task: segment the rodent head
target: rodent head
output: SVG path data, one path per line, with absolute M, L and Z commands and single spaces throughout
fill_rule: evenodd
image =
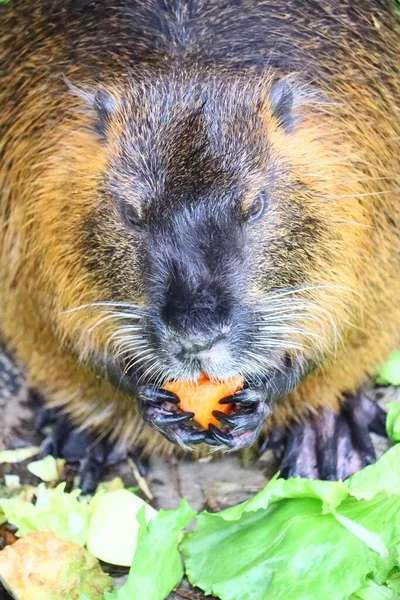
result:
M 81 132 L 87 141 L 78 144 L 71 173 L 71 202 L 60 233 L 65 251 L 62 261 L 70 274 L 68 293 L 58 290 L 62 310 L 86 307 L 60 316 L 59 326 L 84 358 L 104 352 L 146 381 L 163 381 L 175 378 L 197 378 L 202 371 L 221 380 L 240 373 L 254 380 L 271 372 L 289 357 L 313 361 L 334 347 L 334 332 L 331 315 L 332 299 L 341 295 L 332 287 L 347 286 L 345 268 L 340 266 L 347 251 L 340 249 L 341 233 L 337 224 L 340 213 L 326 197 L 339 191 L 332 183 L 332 153 L 320 138 L 320 131 L 314 124 L 318 110 L 303 90 L 290 80 L 254 79 L 204 74 L 193 76 L 169 73 L 121 86 L 102 87 L 96 92 L 78 92 L 88 101 L 95 132 Z

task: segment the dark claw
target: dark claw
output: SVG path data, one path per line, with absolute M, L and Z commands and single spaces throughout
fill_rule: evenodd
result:
M 205 440 L 205 432 L 199 431 L 193 430 L 195 431 L 190 431 L 186 438 L 186 439 L 185 443 L 194 444 L 199 444 L 204 442 Z
M 156 388 L 151 386 L 141 386 L 139 393 L 142 401 L 150 403 L 159 404 L 163 402 L 169 402 L 175 404 L 179 404 L 180 400 L 175 394 L 171 392 L 160 388 Z
M 377 403 L 376 405 L 377 410 L 372 422 L 371 422 L 369 427 L 372 432 L 382 437 L 386 437 L 387 433 L 386 426 L 387 414 Z
M 100 480 L 106 461 L 107 455 L 109 452 L 108 444 L 105 442 L 100 442 L 87 449 L 86 457 L 81 462 L 79 473 L 80 473 L 80 487 L 83 494 L 93 493 L 95 490 Z
M 217 420 L 226 424 L 234 426 L 235 422 L 235 417 L 231 415 L 229 415 L 217 410 L 213 410 L 212 414 Z
M 294 423 L 290 430 L 287 443 L 281 460 L 280 473 L 281 477 L 287 479 L 298 476 L 309 478 L 311 479 L 318 478 L 318 467 L 315 452 L 315 433 L 313 429 L 302 423 Z
M 283 453 L 285 447 L 287 443 L 288 435 L 287 429 L 284 427 L 275 427 L 271 432 L 263 437 L 259 446 L 258 451 L 260 457 L 267 449 L 271 449 L 278 460 L 281 460 Z
M 343 410 L 346 414 L 351 415 L 351 420 L 360 426 L 369 428 L 372 432 L 384 437 L 386 437 L 386 413 L 377 403 L 370 399 L 367 395 L 360 393 L 360 396 L 348 396 L 343 406 Z
M 223 432 L 214 425 L 210 423 L 209 428 L 209 430 L 215 439 L 219 441 L 221 443 L 229 447 L 233 447 L 235 442 L 234 437 L 230 434 L 225 433 Z
M 158 427 L 168 426 L 169 425 L 183 422 L 191 419 L 194 417 L 194 413 L 190 412 L 181 412 L 171 413 L 165 412 L 164 414 L 160 413 L 156 416 L 154 420 L 154 424 Z
M 43 428 L 49 425 L 53 424 L 57 419 L 60 413 L 59 409 L 51 408 L 40 408 L 37 413 L 34 423 L 35 429 L 40 432 Z
M 204 443 L 205 443 L 210 446 L 214 446 L 215 447 L 220 445 L 220 444 L 216 438 L 214 438 L 212 434 L 207 432 L 206 433 L 204 437 Z
M 167 426 L 164 430 L 161 426 L 156 428 L 171 442 L 183 446 L 192 445 L 196 445 L 204 442 L 205 435 L 205 431 L 200 431 L 193 427 L 186 425 L 176 424 Z
M 221 422 L 234 428 L 234 432 L 238 432 L 256 428 L 260 421 L 260 417 L 257 411 L 250 412 L 246 414 L 226 414 L 219 411 L 213 411 L 213 416 Z
M 67 440 L 71 432 L 71 426 L 67 418 L 58 412 L 58 419 L 53 425 L 51 433 L 43 440 L 41 448 L 41 453 L 42 457 L 49 455 L 57 457 L 62 455 L 62 450 L 65 440 Z
M 238 392 L 219 401 L 219 404 L 232 404 L 237 403 L 248 404 L 252 404 L 264 401 L 264 393 L 260 390 L 256 390 L 249 388 L 244 388 Z
M 96 489 L 100 481 L 101 474 L 105 463 L 98 463 L 97 461 L 88 459 L 86 463 L 80 470 L 80 480 L 79 484 L 81 491 L 83 495 L 93 493 Z

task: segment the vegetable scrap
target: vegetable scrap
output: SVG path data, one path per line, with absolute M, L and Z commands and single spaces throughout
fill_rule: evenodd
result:
M 81 592 L 91 600 L 102 600 L 105 592 L 112 589 L 113 582 L 112 578 L 101 570 L 98 560 L 80 545 L 73 542 L 63 541 L 51 532 L 36 531 L 28 534 L 0 552 L 0 578 L 8 591 L 18 600 L 79 600 Z

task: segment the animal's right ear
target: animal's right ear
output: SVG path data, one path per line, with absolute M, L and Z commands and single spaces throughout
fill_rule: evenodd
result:
M 293 130 L 299 118 L 299 109 L 303 106 L 316 98 L 316 94 L 292 77 L 284 77 L 274 82 L 273 82 L 270 88 L 268 96 L 268 103 L 272 116 L 276 118 L 282 128 L 288 133 Z
M 276 81 L 272 85 L 269 94 L 269 103 L 272 114 L 286 131 L 290 131 L 292 129 L 294 122 L 294 118 L 293 111 L 295 103 L 294 91 L 291 85 L 284 79 Z
M 67 80 L 67 85 L 73 94 L 84 100 L 84 101 L 89 107 L 92 110 L 94 118 L 94 128 L 96 132 L 103 141 L 107 138 L 107 131 L 111 120 L 117 109 L 117 101 L 110 92 L 103 87 L 100 87 L 95 91 L 78 87 Z

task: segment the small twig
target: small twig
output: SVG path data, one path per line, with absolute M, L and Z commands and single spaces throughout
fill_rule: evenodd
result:
M 128 457 L 128 463 L 132 469 L 134 475 L 141 490 L 145 495 L 149 501 L 153 501 L 154 497 L 146 481 L 139 471 L 135 462 L 132 458 Z
M 9 530 L 5 524 L 4 524 L 0 526 L 0 549 L 3 549 L 6 545 L 10 545 L 17 541 L 17 537 L 10 531 Z
M 191 591 L 184 590 L 179 588 L 174 590 L 174 593 L 183 598 L 190 600 L 200 600 L 201 597 L 200 594 L 195 592 Z
M 204 492 L 204 494 L 206 502 L 206 507 L 212 512 L 220 512 L 221 508 L 215 496 L 208 490 Z
M 176 456 L 168 456 L 166 460 L 171 474 L 171 478 L 176 491 L 179 497 L 182 498 L 184 497 L 182 493 L 181 483 L 178 466 L 178 462 Z

